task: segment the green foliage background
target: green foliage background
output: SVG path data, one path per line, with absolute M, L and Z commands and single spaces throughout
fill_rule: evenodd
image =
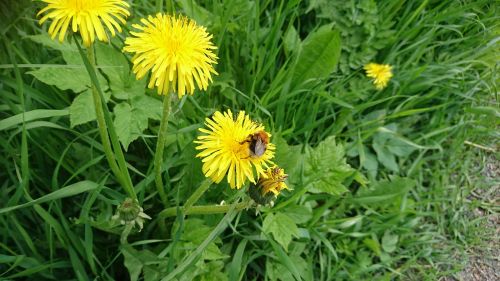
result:
M 276 160 L 288 172 L 291 190 L 280 195 L 273 206 L 240 211 L 235 214 L 197 215 L 164 219 L 159 215 L 163 208 L 153 186 L 152 161 L 161 112 L 161 101 L 154 91 L 145 90 L 146 80 L 136 81 L 130 70 L 130 58 L 120 53 L 127 30 L 109 44 L 98 43 L 95 48 L 101 81 L 142 207 L 152 218 L 141 232 L 133 232 L 127 245 L 120 245 L 121 226 L 113 225 L 110 218 L 126 196 L 112 175 L 104 157 L 96 125 L 88 75 L 74 43 L 52 41 L 34 17 L 41 3 L 24 0 L 1 2 L 0 102 L 0 279 L 63 280 L 281 280 L 436 280 L 442 276 L 456 275 L 467 260 L 466 250 L 492 234 L 482 226 L 483 219 L 470 219 L 471 210 L 479 206 L 488 212 L 498 212 L 498 208 L 469 196 L 471 191 L 489 187 L 476 166 L 486 152 L 464 144 L 494 142 L 498 137 L 498 5 L 495 1 L 400 1 L 348 0 L 272 1 L 226 0 L 134 1 L 126 29 L 143 17 L 161 10 L 182 13 L 208 27 L 218 48 L 218 75 L 206 94 L 198 92 L 175 103 L 168 129 L 165 178 L 170 206 L 181 206 L 204 179 L 192 142 L 204 119 L 217 110 L 245 111 L 270 129 L 278 149 Z M 361 69 L 368 61 L 393 64 L 394 76 L 386 90 L 376 91 Z M 236 192 L 223 183 L 211 187 L 198 204 L 230 203 L 245 195 L 246 189 Z

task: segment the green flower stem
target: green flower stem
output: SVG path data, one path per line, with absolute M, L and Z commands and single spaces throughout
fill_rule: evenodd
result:
M 105 102 L 103 93 L 98 80 L 95 68 L 95 59 L 93 46 L 87 48 L 87 57 L 84 53 L 78 41 L 75 40 L 80 54 L 92 82 L 92 92 L 100 134 L 105 154 L 109 164 L 118 181 L 123 187 L 128 195 L 133 199 L 137 199 L 128 170 L 127 165 L 112 122 L 109 111 Z
M 192 206 L 188 209 L 184 211 L 184 215 L 202 215 L 215 214 L 226 213 L 230 210 L 233 205 L 204 205 L 200 206 Z M 171 207 L 166 209 L 165 209 L 159 213 L 159 218 L 162 219 L 169 217 L 173 217 L 177 215 L 177 207 Z M 249 201 L 237 203 L 234 205 L 235 211 L 243 210 L 252 206 L 254 201 L 249 200 Z
M 196 190 L 191 195 L 186 201 L 186 202 L 183 207 L 185 211 L 186 210 L 187 210 L 196 203 L 199 199 L 208 189 L 211 185 L 212 184 L 212 180 L 208 178 L 206 178 Z
M 117 179 L 123 187 L 124 183 L 121 172 L 119 168 L 113 153 L 107 130 L 107 128 L 104 116 L 102 109 L 102 101 L 100 97 L 97 89 L 93 83 L 92 86 L 92 93 L 98 127 L 105 155 L 107 159 L 109 165 L 112 171 L 115 175 Z M 89 47 L 88 56 L 89 61 L 94 62 L 93 53 Z
M 171 97 L 172 93 L 168 93 L 163 99 L 163 108 L 162 117 L 159 130 L 154 158 L 155 185 L 158 192 L 161 200 L 166 207 L 167 203 L 167 198 L 164 187 L 162 176 L 163 153 L 165 145 L 165 139 L 167 131 L 169 117 L 170 113 L 171 101 Z

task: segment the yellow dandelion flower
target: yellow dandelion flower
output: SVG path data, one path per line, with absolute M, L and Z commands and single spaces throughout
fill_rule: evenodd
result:
M 393 75 L 392 71 L 392 66 L 391 66 L 387 64 L 382 64 L 370 63 L 364 66 L 364 68 L 367 76 L 374 79 L 373 83 L 374 83 L 375 87 L 380 90 L 386 87 L 389 81 Z
M 275 146 L 269 142 L 270 134 L 266 133 L 263 125 L 254 122 L 241 110 L 235 119 L 232 113 L 229 109 L 225 114 L 218 111 L 214 113 L 212 119 L 206 117 L 205 124 L 209 129 L 201 128 L 199 130 L 206 135 L 199 135 L 195 143 L 200 144 L 195 148 L 202 151 L 196 156 L 202 159 L 203 165 L 202 169 L 205 176 L 210 178 L 217 183 L 221 182 L 227 173 L 227 180 L 231 188 L 241 188 L 245 183 L 247 179 L 251 182 L 255 184 L 255 174 L 262 175 L 269 166 L 274 155 Z
M 288 176 L 288 175 L 284 173 L 284 169 L 274 166 L 276 167 L 268 168 L 265 173 L 265 176 L 260 178 L 257 185 L 261 188 L 261 195 L 265 195 L 268 193 L 272 193 L 277 196 L 284 189 L 289 189 L 285 182 Z
M 257 184 L 251 184 L 249 190 L 249 195 L 257 204 L 264 205 L 273 204 L 273 202 L 283 189 L 289 189 L 285 182 L 288 175 L 284 173 L 283 169 L 276 166 L 267 169 L 265 172 L 259 179 Z
M 100 41 L 108 42 L 108 34 L 106 28 L 111 34 L 111 36 L 115 36 L 115 30 L 121 32 L 122 30 L 119 23 L 126 24 L 125 18 L 130 15 L 128 9 L 129 5 L 126 1 L 120 0 L 40 0 L 48 4 L 37 15 L 37 17 L 44 13 L 46 13 L 39 21 L 40 25 L 50 18 L 52 21 L 48 32 L 53 40 L 59 34 L 58 41 L 63 42 L 67 31 L 70 25 L 73 32 L 79 32 L 83 40 L 84 46 L 90 46 L 95 40 L 95 36 Z
M 167 94 L 171 88 L 180 98 L 187 93 L 192 95 L 196 86 L 205 91 L 212 80 L 212 74 L 217 74 L 213 67 L 216 63 L 217 57 L 213 52 L 216 48 L 211 41 L 212 37 L 207 31 L 205 27 L 197 25 L 194 21 L 182 16 L 176 17 L 157 13 L 156 17 L 150 16 L 146 19 L 141 19 L 142 25 L 137 24 L 131 25 L 140 32 L 130 32 L 135 37 L 128 37 L 125 41 L 124 51 L 135 54 L 132 60 L 133 64 L 133 70 L 139 80 L 151 70 L 151 76 L 148 88 L 158 87 L 158 94 Z

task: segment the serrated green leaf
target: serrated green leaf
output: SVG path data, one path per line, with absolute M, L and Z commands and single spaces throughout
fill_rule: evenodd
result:
M 94 104 L 91 90 L 87 90 L 77 96 L 73 101 L 70 107 L 70 126 L 73 127 L 96 119 L 95 108 Z
M 134 110 L 140 111 L 144 115 L 148 118 L 156 120 L 160 120 L 162 115 L 162 102 L 159 100 L 149 96 L 145 95 L 139 95 L 131 98 L 131 104 Z
M 96 61 L 98 66 L 102 72 L 108 76 L 110 80 L 115 79 L 121 79 L 129 74 L 129 66 L 126 58 L 123 53 L 116 49 L 111 45 L 98 42 L 95 45 Z
M 154 276 L 153 272 L 157 274 L 160 272 L 155 269 L 160 267 L 153 265 L 164 265 L 166 262 L 166 260 L 160 258 L 152 252 L 148 250 L 143 250 L 139 251 L 135 249 L 129 245 L 122 245 L 120 250 L 124 257 L 124 266 L 128 269 L 130 276 L 130 281 L 136 281 L 139 277 L 142 270 L 144 270 L 144 274 L 146 275 L 146 271 L 148 271 L 148 277 L 150 278 L 145 280 L 152 280 L 151 277 Z
M 311 192 L 316 193 L 325 192 L 334 195 L 339 195 L 349 190 L 343 185 L 343 181 L 354 174 L 356 170 L 346 163 L 344 146 L 336 144 L 334 136 L 324 139 L 316 148 L 309 148 L 306 150 L 307 154 L 304 172 L 304 180 L 307 189 Z
M 265 218 L 263 224 L 263 231 L 266 233 L 271 234 L 278 243 L 282 245 L 285 250 L 287 250 L 289 244 L 292 240 L 292 236 L 298 237 L 299 233 L 297 226 L 293 220 L 287 215 L 282 213 L 273 214 L 269 213 Z
M 42 68 L 37 70 L 26 72 L 32 75 L 40 81 L 46 84 L 55 86 L 62 90 L 71 90 L 77 93 L 81 92 L 90 88 L 91 82 L 89 76 L 86 71 L 83 66 L 80 68 Z
M 92 90 L 87 90 L 78 95 L 73 101 L 69 109 L 70 113 L 70 126 L 72 127 L 92 121 L 96 119 L 95 108 L 92 94 Z M 109 100 L 109 92 L 104 92 L 106 101 Z
M 131 281 L 134 281 L 139 280 L 138 279 L 143 267 L 143 262 L 140 260 L 139 255 L 139 251 L 136 250 L 129 246 L 130 247 L 122 247 L 121 251 L 124 257 L 124 264 L 127 269 L 128 269 Z
M 85 68 L 83 67 L 71 68 L 60 68 L 62 67 L 54 68 L 43 68 L 36 70 L 28 72 L 27 73 L 32 75 L 36 78 L 42 82 L 46 84 L 55 86 L 62 90 L 71 90 L 76 93 L 78 93 L 88 89 L 91 87 L 91 81 L 87 72 Z M 103 90 L 107 89 L 107 82 L 102 75 L 98 75 Z
M 291 204 L 284 209 L 286 213 L 296 224 L 300 224 L 308 222 L 312 217 L 312 209 L 310 205 L 310 204 L 301 205 Z
M 134 73 L 130 73 L 119 79 L 110 80 L 110 85 L 112 92 L 113 96 L 118 99 L 126 100 L 132 98 L 136 96 L 141 96 L 145 95 L 147 79 L 143 78 L 140 80 L 136 80 Z
M 144 95 L 146 87 L 146 77 L 140 80 L 136 80 L 135 75 L 130 70 L 129 65 L 123 53 L 109 44 L 98 43 L 96 46 L 96 58 L 98 67 L 108 78 L 110 82 L 110 87 L 114 97 L 120 99 L 125 100 L 136 96 L 140 96 Z
M 114 109 L 115 118 L 114 123 L 117 135 L 119 140 L 122 144 L 126 151 L 130 143 L 135 140 L 141 136 L 143 131 L 147 128 L 148 124 L 148 118 L 143 111 L 139 110 L 134 110 L 127 102 L 123 102 L 116 105 Z
M 27 38 L 35 42 L 43 45 L 52 49 L 62 51 L 69 51 L 73 50 L 77 51 L 76 46 L 76 45 L 69 43 L 69 41 L 60 42 L 57 40 L 52 40 L 48 34 L 46 33 L 42 33 L 44 34 L 40 34 L 27 36 Z
M 294 68 L 293 74 L 291 77 L 292 88 L 296 88 L 311 79 L 322 79 L 326 78 L 335 71 L 340 56 L 341 46 L 339 32 L 337 31 L 333 31 L 331 25 L 327 25 L 321 27 L 306 38 L 302 44 L 302 48 Z

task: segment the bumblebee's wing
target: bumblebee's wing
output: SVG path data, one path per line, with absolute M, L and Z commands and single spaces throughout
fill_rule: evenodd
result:
M 259 157 L 263 155 L 265 153 L 266 149 L 266 144 L 262 142 L 262 141 L 260 138 L 256 140 L 254 151 L 254 154 Z

